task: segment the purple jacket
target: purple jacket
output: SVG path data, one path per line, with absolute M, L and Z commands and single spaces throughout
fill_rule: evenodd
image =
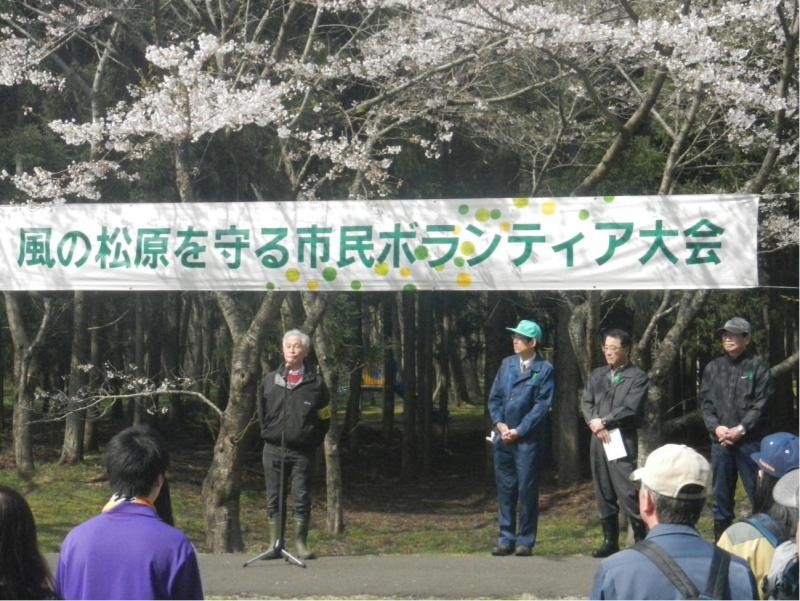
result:
M 203 599 L 203 593 L 199 570 L 193 546 L 183 532 L 163 522 L 152 507 L 136 503 L 123 503 L 109 511 L 100 514 L 75 527 L 66 537 L 61 547 L 55 582 L 56 593 L 63 599 Z

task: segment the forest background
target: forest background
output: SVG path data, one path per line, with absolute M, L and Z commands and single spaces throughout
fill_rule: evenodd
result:
M 478 293 L 133 293 L 3 293 L 0 315 L 0 425 L 4 434 L 4 467 L 31 483 L 50 461 L 75 466 L 125 424 L 155 421 L 178 449 L 197 457 L 193 479 L 202 481 L 203 549 L 219 553 L 244 549 L 241 496 L 258 442 L 253 419 L 258 378 L 278 363 L 282 331 L 299 326 L 313 335 L 315 356 L 338 408 L 324 446 L 325 528 L 338 536 L 345 532 L 347 477 L 363 482 L 388 473 L 403 491 L 467 472 L 474 487 L 487 488 L 484 402 L 498 363 L 511 350 L 504 328 L 531 316 L 545 327 L 545 353 L 557 366 L 558 397 L 551 415 L 546 463 L 555 495 L 585 481 L 588 435 L 577 410 L 583 380 L 600 362 L 600 332 L 610 326 L 625 327 L 635 336 L 634 360 L 651 376 L 647 420 L 640 443 L 642 454 L 667 440 L 706 442 L 697 405 L 698 375 L 719 349 L 714 330 L 731 315 L 743 315 L 754 324 L 754 345 L 773 367 L 777 387 L 769 413 L 774 429 L 797 430 L 798 294 L 798 137 L 797 82 L 798 8 L 797 1 L 554 1 L 150 0 L 41 2 L 0 0 L 0 203 L 260 201 L 359 198 L 451 198 L 745 192 L 759 194 L 759 288 L 750 290 L 624 291 L 494 291 Z M 464 436 L 466 472 L 450 459 L 460 425 Z M 377 409 L 364 415 L 364 392 L 377 398 Z M 370 488 L 353 486 L 348 494 L 371 495 Z

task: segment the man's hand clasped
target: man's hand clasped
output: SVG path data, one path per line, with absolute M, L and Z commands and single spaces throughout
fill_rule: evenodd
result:
M 742 429 L 738 427 L 729 428 L 725 426 L 718 426 L 715 430 L 715 434 L 718 438 L 718 442 L 724 447 L 731 447 L 740 441 L 744 435 Z
M 592 432 L 601 442 L 606 443 L 610 441 L 610 436 L 605 426 L 600 418 L 594 418 L 589 422 L 589 426 Z
M 509 429 L 505 423 L 499 422 L 496 425 L 496 427 L 501 436 L 501 441 L 507 444 L 513 443 L 520 437 L 516 429 Z

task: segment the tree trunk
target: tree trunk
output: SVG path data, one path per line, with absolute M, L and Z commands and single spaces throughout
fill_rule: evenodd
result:
M 222 417 L 211 463 L 202 486 L 206 540 L 209 550 L 214 553 L 235 552 L 244 549 L 240 523 L 240 495 L 242 440 L 253 415 L 260 369 L 259 358 L 263 336 L 267 326 L 278 319 L 281 302 L 285 296 L 281 293 L 270 293 L 266 294 L 255 316 L 248 325 L 244 316 L 245 312 L 237 303 L 234 295 L 218 291 L 217 300 L 230 330 L 233 342 L 231 355 L 228 402 Z
M 328 532 L 335 534 L 342 534 L 345 529 L 343 501 L 343 484 L 341 467 L 340 448 L 341 433 L 338 421 L 338 399 L 336 392 L 338 381 L 334 372 L 329 369 L 329 359 L 324 335 L 318 333 L 315 337 L 315 346 L 318 359 L 327 383 L 331 390 L 330 401 L 331 417 L 329 430 L 324 441 L 324 448 L 326 468 L 326 525 Z
M 5 404 L 5 373 L 4 346 L 2 333 L 4 328 L 0 327 L 0 432 L 5 432 L 6 425 Z M 2 449 L 2 445 L 0 445 L 0 449 Z
M 571 293 L 563 293 L 562 297 L 567 301 L 570 311 L 568 330 L 573 352 L 576 358 L 576 362 L 581 380 L 581 384 L 587 380 L 594 364 L 594 356 L 600 352 L 593 349 L 600 346 L 593 343 L 599 339 L 599 330 L 600 326 L 599 309 L 601 297 L 597 291 L 588 291 L 579 298 Z
M 157 382 L 162 378 L 167 376 L 162 369 L 162 348 L 175 333 L 171 331 L 165 315 L 168 297 L 171 293 L 156 292 L 150 295 L 149 302 L 145 311 L 145 340 L 146 344 L 145 357 L 145 375 L 151 382 Z M 158 410 L 160 406 L 160 395 L 141 398 L 140 408 L 143 420 L 154 421 L 159 415 Z
M 408 292 L 400 293 L 402 328 L 402 354 L 403 358 L 402 373 L 402 381 L 404 390 L 403 433 L 401 451 L 401 478 L 406 481 L 410 480 L 414 475 L 415 469 L 416 413 L 416 383 L 415 379 L 416 369 L 415 363 L 416 355 L 415 295 Z
M 439 392 L 439 398 L 438 410 L 443 421 L 442 432 L 442 437 L 443 447 L 447 450 L 449 443 L 449 402 L 451 390 L 451 373 L 449 367 L 448 355 L 450 351 L 450 321 L 449 308 L 446 295 L 442 295 L 439 299 L 439 321 L 441 325 L 441 341 L 440 350 L 436 357 L 442 386 Z
M 487 318 L 483 327 L 485 343 L 484 348 L 485 354 L 483 380 L 483 388 L 486 392 L 487 399 L 503 358 L 514 352 L 510 342 L 510 333 L 504 328 L 511 325 L 516 326 L 516 323 L 510 324 L 508 319 L 515 320 L 515 315 L 508 315 L 501 306 L 505 293 L 491 291 L 486 293 L 485 297 Z M 485 403 L 486 399 L 480 399 Z M 488 416 L 488 404 L 487 409 Z
M 470 397 L 467 387 L 466 381 L 463 370 L 464 366 L 459 353 L 460 340 L 458 336 L 451 336 L 450 347 L 451 351 L 448 357 L 451 375 L 455 386 L 456 404 L 458 406 L 465 402 L 470 402 Z
M 134 363 L 137 376 L 142 377 L 146 374 L 145 365 L 145 309 L 144 304 L 145 300 L 143 294 L 136 294 L 134 299 L 135 307 L 134 348 Z M 133 425 L 140 425 L 143 421 L 143 414 L 142 407 L 143 399 L 139 398 L 130 399 L 128 408 L 129 420 Z
M 331 395 L 331 422 L 329 431 L 324 440 L 324 448 L 326 467 L 326 527 L 329 533 L 342 534 L 345 530 L 343 503 L 343 484 L 339 448 L 340 432 L 336 410 L 338 402 L 335 394 Z M 337 380 L 333 374 L 331 379 L 334 386 Z
M 384 441 L 389 442 L 392 438 L 394 422 L 395 399 L 396 361 L 395 357 L 396 341 L 394 334 L 394 317 L 396 310 L 396 305 L 393 294 L 384 294 L 381 301 L 382 319 L 382 335 L 384 352 L 383 369 L 384 376 L 382 416 L 382 433 Z
M 556 351 L 555 355 L 556 375 L 556 389 L 558 393 L 558 402 L 554 403 L 554 422 L 556 439 L 555 443 L 558 468 L 558 478 L 560 486 L 568 486 L 578 481 L 581 476 L 581 439 L 588 439 L 588 430 L 584 427 L 580 416 L 581 378 L 570 340 L 568 325 L 570 318 L 570 312 L 566 303 L 560 303 L 556 328 Z
M 232 373 L 228 405 L 225 411 L 215 443 L 212 462 L 202 484 L 206 545 L 212 553 L 240 552 L 244 549 L 240 520 L 241 464 L 241 440 L 253 410 L 258 374 L 256 373 L 258 362 L 254 354 L 237 347 L 234 354 L 239 356 L 236 370 Z
M 355 317 L 350 325 L 357 333 L 354 343 L 360 350 L 359 354 L 355 357 L 355 364 L 349 366 L 349 391 L 343 429 L 350 450 L 353 454 L 358 454 L 358 427 L 360 419 L 362 396 L 363 366 L 365 361 L 363 327 L 364 317 L 361 295 L 356 295 L 353 300 L 355 304 Z
M 88 314 L 90 310 L 91 302 L 86 291 L 76 291 L 73 295 L 73 324 L 71 351 L 70 374 L 68 389 L 69 403 L 68 408 L 69 412 L 66 418 L 63 443 L 60 463 L 73 464 L 83 461 L 86 410 L 77 410 L 83 400 L 79 398 L 88 381 L 86 372 L 80 367 L 89 363 L 89 338 L 87 330 Z
M 20 293 L 4 292 L 8 322 L 14 347 L 14 364 L 15 390 L 12 433 L 15 458 L 18 472 L 25 477 L 35 472 L 31 426 L 31 418 L 33 406 L 33 390 L 36 382 L 40 375 L 36 360 L 36 356 L 48 331 L 52 312 L 51 298 L 47 297 L 43 298 L 44 308 L 43 315 L 35 336 L 31 342 L 19 303 Z
M 169 291 L 162 294 L 161 322 L 158 335 L 151 329 L 151 339 L 154 343 L 157 339 L 159 347 L 159 355 L 151 355 L 150 362 L 153 367 L 160 366 L 162 378 L 173 378 L 179 376 L 180 366 L 181 331 L 182 315 L 188 311 L 190 307 L 184 308 L 180 292 Z M 182 422 L 184 412 L 182 396 L 177 395 L 169 395 L 170 410 L 169 421 L 178 423 Z
M 421 445 L 419 449 L 422 463 L 422 471 L 425 476 L 430 476 L 432 469 L 432 411 L 433 367 L 433 332 L 434 328 L 433 317 L 432 293 L 428 291 L 418 292 L 419 303 L 418 308 L 419 315 L 418 320 L 418 340 L 415 346 L 418 352 L 417 359 L 417 369 L 419 386 L 417 396 L 418 400 Z
M 485 354 L 483 378 L 485 394 L 485 399 L 481 399 L 484 409 L 485 425 L 487 432 L 492 425 L 488 407 L 488 398 L 496 376 L 503 358 L 514 351 L 509 342 L 509 337 L 505 335 L 508 331 L 503 328 L 508 326 L 509 316 L 502 311 L 500 305 L 503 301 L 503 293 L 493 292 L 486 292 L 484 300 L 486 304 L 485 311 L 488 317 L 483 327 L 485 342 L 484 346 Z M 487 477 L 492 477 L 494 473 L 494 446 L 490 442 L 484 445 L 485 452 L 484 461 L 484 472 Z M 512 314 L 511 319 L 516 319 Z
M 669 380 L 672 368 L 678 356 L 681 343 L 685 338 L 686 332 L 709 295 L 707 290 L 682 291 L 673 324 L 659 344 L 648 374 L 649 379 L 648 400 L 646 407 L 646 426 L 640 430 L 639 441 L 639 457 L 642 462 L 651 451 L 662 444 L 663 435 L 662 428 L 667 403 L 670 399 L 669 390 Z
M 90 341 L 90 364 L 95 368 L 90 372 L 89 379 L 89 390 L 98 390 L 100 382 L 100 372 L 101 368 L 102 354 L 100 330 L 96 327 L 92 327 L 89 333 Z M 96 434 L 96 424 L 97 418 L 92 418 L 91 414 L 87 414 L 85 421 L 84 434 L 84 448 L 85 452 L 92 452 L 98 449 Z M 94 321 L 102 321 L 98 318 L 102 313 L 103 304 L 98 302 L 94 312 L 95 316 Z

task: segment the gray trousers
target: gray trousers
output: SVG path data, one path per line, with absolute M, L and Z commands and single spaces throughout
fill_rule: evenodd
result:
M 630 474 L 636 469 L 638 450 L 638 437 L 636 431 L 622 431 L 622 437 L 628 454 L 627 457 L 608 462 L 602 443 L 592 434 L 590 448 L 590 457 L 592 477 L 599 516 L 604 519 L 618 514 L 621 508 L 631 518 L 640 519 L 639 512 L 638 493 L 634 484 L 629 478 Z

